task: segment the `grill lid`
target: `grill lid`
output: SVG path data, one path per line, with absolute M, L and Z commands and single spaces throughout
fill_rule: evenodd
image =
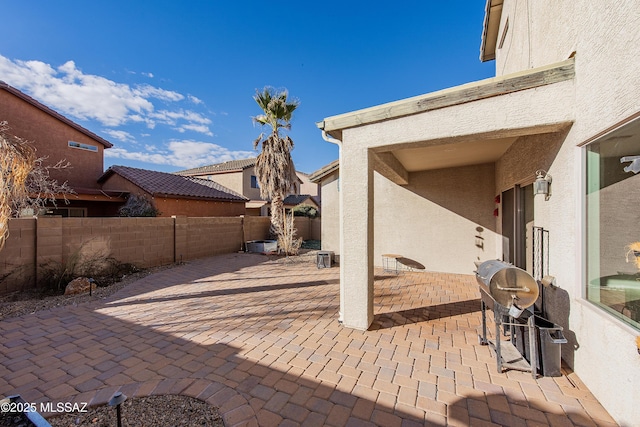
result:
M 534 304 L 538 297 L 539 291 L 538 285 L 535 279 L 527 272 L 506 262 L 497 260 L 490 260 L 479 264 L 476 273 L 476 279 L 480 287 L 488 294 L 499 304 L 508 308 L 514 304 L 521 308 L 526 308 Z

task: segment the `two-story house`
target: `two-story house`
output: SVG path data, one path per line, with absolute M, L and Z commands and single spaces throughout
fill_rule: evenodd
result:
M 481 43 L 481 61 L 495 61 L 496 77 L 327 118 L 317 124 L 326 140 L 340 146 L 339 181 L 336 177 L 338 163 L 315 175 L 326 184 L 323 193 L 323 218 L 339 220 L 338 238 L 331 241 L 340 253 L 340 314 L 344 326 L 366 330 L 372 324 L 374 303 L 373 270 L 383 253 L 398 253 L 422 263 L 428 270 L 459 274 L 473 274 L 474 262 L 501 258 L 533 273 L 554 276 L 553 285 L 546 290 L 544 308 L 550 320 L 562 326 L 569 343 L 562 345 L 562 357 L 620 425 L 639 425 L 638 385 L 640 381 L 640 218 L 637 207 L 640 194 L 640 56 L 640 11 L 637 0 L 612 2 L 487 0 Z M 336 215 L 327 216 L 332 196 Z
M 50 214 L 79 217 L 94 216 L 110 216 L 115 214 L 124 201 L 122 194 L 103 191 L 96 181 L 102 175 L 104 165 L 103 158 L 104 150 L 113 146 L 110 142 L 72 121 L 17 89 L 0 80 L 0 121 L 7 121 L 8 132 L 32 143 L 38 157 L 45 158 L 44 164 L 52 166 L 60 161 L 69 162 L 71 167 L 60 169 L 50 169 L 50 178 L 62 182 L 66 181 L 76 194 L 67 195 L 68 203 L 61 197 L 57 202 L 57 207 L 48 210 Z
M 229 161 L 175 172 L 175 174 L 212 180 L 240 194 L 249 199 L 246 205 L 246 214 L 256 216 L 265 216 L 269 215 L 269 201 L 263 199 L 260 194 L 259 182 L 255 173 L 255 169 L 256 157 L 246 159 Z M 298 180 L 295 182 L 290 195 L 298 196 L 305 193 L 301 193 L 301 188 L 315 190 L 317 195 L 317 185 L 313 184 L 309 188 L 309 183 L 305 183 L 298 173 Z M 290 198 L 288 202 L 297 202 L 303 203 L 307 202 L 317 208 L 319 204 L 316 200 L 310 197 L 304 199 L 294 198 Z M 293 207 L 290 203 L 286 206 Z M 315 196 L 315 194 L 309 194 L 309 196 Z

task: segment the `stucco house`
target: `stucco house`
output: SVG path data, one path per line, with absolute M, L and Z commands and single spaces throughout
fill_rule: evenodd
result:
M 543 271 L 556 279 L 545 300 L 548 318 L 564 327 L 569 343 L 562 346 L 562 357 L 621 425 L 637 425 L 640 415 L 637 390 L 640 383 L 640 357 L 635 337 L 640 336 L 640 297 L 639 264 L 640 216 L 636 207 L 640 190 L 640 66 L 640 17 L 637 0 L 616 2 L 487 0 L 481 44 L 481 61 L 495 60 L 496 77 L 323 119 L 318 125 L 327 141 L 340 145 L 339 171 L 327 172 L 323 193 L 323 219 L 327 220 L 331 197 L 340 202 L 333 207 L 339 222 L 337 242 L 326 240 L 341 254 L 340 319 L 347 328 L 367 329 L 373 321 L 373 270 L 385 252 L 399 253 L 425 265 L 428 270 L 472 275 L 475 261 L 502 258 L 534 273 L 533 259 L 537 256 L 546 261 Z M 536 246 L 537 235 L 544 236 L 546 244 Z M 536 181 L 541 183 L 538 194 L 533 194 Z M 336 187 L 333 197 L 328 194 L 331 183 Z
M 255 157 L 246 159 L 236 160 L 189 169 L 175 172 L 175 174 L 200 178 L 214 181 L 240 194 L 249 199 L 246 204 L 246 214 L 256 216 L 265 216 L 269 215 L 269 202 L 260 196 L 260 190 L 258 180 L 254 170 L 256 159 Z M 291 194 L 299 195 L 303 183 L 298 174 L 298 180 L 294 185 Z
M 45 158 L 44 165 L 54 165 L 60 161 L 69 161 L 70 167 L 62 170 L 50 169 L 50 177 L 60 182 L 67 182 L 76 194 L 68 195 L 69 204 L 60 199 L 56 209 L 50 209 L 50 213 L 65 216 L 113 216 L 124 199 L 117 194 L 111 194 L 103 192 L 97 182 L 103 171 L 104 164 L 103 160 L 104 150 L 113 147 L 111 143 L 46 106 L 40 102 L 4 82 L 0 81 L 0 121 L 7 121 L 10 133 L 31 142 L 36 149 L 37 156 Z
M 296 171 L 296 175 L 297 175 L 300 181 L 299 190 L 299 194 L 306 194 L 315 198 L 319 200 L 321 195 L 320 190 L 320 186 L 316 183 L 310 180 L 310 174 L 305 173 L 300 171 Z
M 318 213 L 320 210 L 320 205 L 316 197 L 313 197 L 308 194 L 300 194 L 296 195 L 290 195 L 286 197 L 283 201 L 283 205 L 286 211 L 292 210 L 296 208 L 306 206 L 314 208 Z
M 309 179 L 319 187 L 319 193 L 324 195 L 325 201 L 322 202 L 321 231 L 322 250 L 333 251 L 337 259 L 339 259 L 340 247 L 339 184 L 339 160 L 336 160 L 309 174 Z
M 199 217 L 224 216 L 237 216 L 246 214 L 245 205 L 247 198 L 213 181 L 209 180 L 137 168 L 113 165 L 97 180 L 103 190 L 114 193 L 118 192 L 127 195 L 133 194 L 145 196 L 160 212 L 159 216 L 164 217 L 178 216 Z

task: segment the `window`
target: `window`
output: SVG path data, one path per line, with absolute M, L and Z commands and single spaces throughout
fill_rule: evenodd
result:
M 586 295 L 588 300 L 615 316 L 640 330 L 640 127 L 640 119 L 636 119 L 599 138 L 585 146 L 586 176 L 585 198 L 586 202 Z
M 73 141 L 68 141 L 68 146 L 72 148 L 74 148 L 91 151 L 94 152 L 98 152 L 98 147 L 96 146 L 91 145 L 77 142 Z
M 251 188 L 259 188 L 259 186 L 258 181 L 256 176 L 252 175 L 251 178 Z

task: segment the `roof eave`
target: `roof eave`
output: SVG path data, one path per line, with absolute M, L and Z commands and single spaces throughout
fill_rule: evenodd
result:
M 484 62 L 494 60 L 496 56 L 495 55 L 503 5 L 503 0 L 487 0 L 486 2 L 480 53 L 480 61 Z
M 473 82 L 425 94 L 326 118 L 317 126 L 333 136 L 334 132 L 341 132 L 347 129 L 426 112 L 452 106 L 539 87 L 556 83 L 574 78 L 575 72 L 574 58 L 570 58 L 564 61 L 514 73 Z
M 317 171 L 309 175 L 310 182 L 319 183 L 325 177 L 329 175 L 335 171 L 339 169 L 339 160 L 334 160 L 334 161 L 323 167 Z
M 189 195 L 184 195 L 167 193 L 157 192 L 155 193 L 149 193 L 155 198 L 166 198 L 185 199 L 201 201 L 227 202 L 246 203 L 249 199 L 230 198 L 218 197 L 197 196 Z

